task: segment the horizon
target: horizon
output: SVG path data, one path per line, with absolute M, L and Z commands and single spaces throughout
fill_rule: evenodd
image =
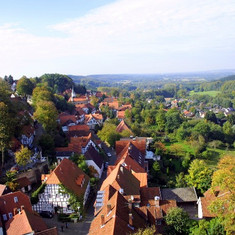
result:
M 235 2 L 219 0 L 215 2 L 211 0 L 206 1 L 200 0 L 181 0 L 177 2 L 169 0 L 91 0 L 85 3 L 81 0 L 69 0 L 65 2 L 61 0 L 57 0 L 34 2 L 9 0 L 1 3 L 2 12 L 0 19 L 0 41 L 1 45 L 0 52 L 0 77 L 11 74 L 16 80 L 24 75 L 28 77 L 33 77 L 48 73 L 73 74 L 79 76 L 85 76 L 103 74 L 158 74 L 191 73 L 222 70 L 232 70 L 235 53 L 235 33 L 232 26 L 235 22 Z

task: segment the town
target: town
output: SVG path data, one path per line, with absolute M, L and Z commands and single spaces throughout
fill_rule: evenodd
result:
M 131 84 L 120 87 L 97 87 L 92 89 L 76 82 L 67 75 L 57 74 L 45 74 L 40 77 L 28 78 L 24 76 L 17 81 L 10 75 L 0 79 L 0 149 L 1 153 L 0 188 L 0 235 L 31 234 L 45 235 L 64 234 L 116 234 L 233 234 L 235 230 L 234 216 L 235 174 L 235 87 L 234 76 L 227 77 L 214 81 L 179 82 L 173 83 L 169 82 L 161 83 L 157 89 L 133 88 Z

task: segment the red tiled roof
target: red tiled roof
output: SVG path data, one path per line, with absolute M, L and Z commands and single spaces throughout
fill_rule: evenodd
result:
M 68 122 L 76 123 L 77 121 L 77 119 L 75 115 L 65 114 L 67 113 L 61 113 L 59 116 L 60 123 L 62 126 L 66 124 Z
M 71 161 L 67 159 L 63 159 L 61 162 L 48 177 L 46 181 L 46 184 L 62 184 L 77 195 L 80 196 L 84 194 L 87 186 L 89 182 L 89 178 L 76 164 Z M 77 180 L 80 175 L 84 175 L 85 180 L 83 185 L 82 187 L 77 184 Z
M 121 111 L 125 111 L 126 109 L 130 109 L 129 110 L 133 107 L 132 106 L 131 104 L 125 104 L 127 105 L 123 105 L 117 110 Z
M 120 119 L 124 119 L 125 117 L 125 111 L 118 111 L 117 114 L 117 118 Z
M 109 175 L 103 182 L 100 189 L 101 190 L 105 189 L 109 184 L 117 190 L 123 189 L 125 195 L 139 195 L 140 193 L 140 183 L 138 179 L 128 170 L 125 167 L 121 166 L 117 166 Z
M 147 173 L 141 173 L 137 172 L 139 173 L 133 172 L 132 172 L 135 177 L 140 181 L 140 188 L 144 188 L 148 186 L 147 181 L 147 175 L 148 177 Z
M 18 191 L 16 192 L 10 193 L 0 196 L 0 214 L 7 214 L 11 212 L 13 214 L 15 208 L 20 209 L 22 205 L 24 208 L 30 211 L 32 211 L 32 206 L 29 197 L 25 194 L 20 191 Z M 18 197 L 17 198 L 17 200 L 15 203 L 14 198 Z
M 21 177 L 23 178 L 19 178 L 15 181 L 17 182 L 19 186 L 17 187 L 20 189 L 29 185 L 31 185 L 31 183 L 27 177 Z
M 123 119 L 119 124 L 116 129 L 117 132 L 120 133 L 125 130 L 129 131 L 131 136 L 132 134 L 133 136 L 133 134 L 131 130 L 125 122 Z
M 131 139 L 127 138 L 129 139 L 121 139 L 120 141 L 116 141 L 116 145 L 115 150 L 116 148 L 116 154 L 119 155 L 122 150 L 130 143 L 131 143 L 138 149 L 139 149 L 140 152 L 145 155 L 146 153 L 146 138 L 140 138 L 142 139 L 134 138 L 136 139 Z
M 22 134 L 27 135 L 25 136 L 29 137 L 34 134 L 35 128 L 34 127 L 30 125 L 25 125 L 27 126 L 23 126 L 22 130 Z
M 22 210 L 21 212 L 17 214 L 12 218 L 6 222 L 6 230 L 8 235 L 25 234 L 31 233 L 34 232 L 39 232 L 48 229 L 47 225 L 45 223 L 41 217 L 35 212 L 34 213 L 26 210 Z
M 145 227 L 146 224 L 144 219 L 140 217 L 138 213 L 136 212 L 135 208 L 129 209 L 128 205 L 128 201 L 118 192 L 116 192 L 110 199 L 102 208 L 98 215 L 93 220 L 89 231 L 89 235 L 101 235 L 108 234 L 119 235 L 132 233 L 137 231 L 138 228 Z M 133 223 L 131 227 L 129 224 L 129 218 L 131 212 L 131 216 Z M 110 205 L 111 211 L 110 213 L 107 213 L 107 205 Z M 104 222 L 103 226 L 101 226 L 101 216 L 104 216 Z
M 152 187 L 148 188 L 141 188 L 140 192 L 141 196 L 141 205 L 143 206 L 147 206 L 148 204 L 151 205 L 155 205 L 155 196 L 161 197 L 160 188 L 161 187 Z

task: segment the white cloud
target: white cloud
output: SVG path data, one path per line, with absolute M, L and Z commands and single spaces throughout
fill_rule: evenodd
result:
M 5 25 L 0 28 L 0 53 L 0 74 L 15 72 L 19 74 L 28 73 L 34 75 L 39 75 L 45 72 L 86 73 L 135 72 L 157 72 L 177 69 L 185 70 L 183 58 L 190 68 L 189 61 L 196 64 L 190 65 L 192 69 L 197 66 L 194 56 L 200 58 L 205 57 L 205 62 L 208 66 L 219 65 L 214 55 L 218 52 L 223 58 L 230 49 L 234 60 L 235 32 L 234 28 L 235 22 L 235 1 L 229 0 L 159 0 L 120 0 L 113 3 L 91 11 L 85 16 L 58 24 L 49 26 L 47 28 L 63 33 L 65 37 L 44 37 L 36 36 L 15 25 Z M 172 60 L 172 56 L 175 56 L 176 66 L 167 63 Z M 212 61 L 208 61 L 209 56 L 204 54 L 212 52 Z M 156 62 L 160 68 L 155 67 Z M 221 63 L 222 67 L 226 64 Z

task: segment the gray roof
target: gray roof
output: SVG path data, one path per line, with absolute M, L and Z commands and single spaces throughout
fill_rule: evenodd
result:
M 176 200 L 176 202 L 196 202 L 197 200 L 197 195 L 195 190 L 196 189 L 192 187 L 188 187 L 186 188 L 174 188 L 176 189 L 169 188 L 161 189 L 161 195 L 163 200 Z

